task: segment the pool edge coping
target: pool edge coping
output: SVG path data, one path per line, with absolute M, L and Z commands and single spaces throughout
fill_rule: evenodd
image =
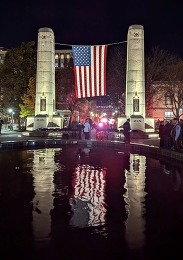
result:
M 141 143 L 140 144 L 133 142 L 129 144 L 125 144 L 124 142 L 120 141 L 97 140 L 90 140 L 68 139 L 38 139 L 34 140 L 29 139 L 31 140 L 8 141 L 1 141 L 0 144 L 0 152 L 15 150 L 41 149 L 42 148 L 57 148 L 62 145 L 79 145 L 88 147 L 92 148 L 93 147 L 98 147 L 111 148 L 122 149 L 126 151 L 132 152 L 136 152 L 149 156 L 157 157 L 174 160 L 178 161 L 183 163 L 183 153 L 178 152 L 167 149 L 157 147 L 157 146 L 150 145 L 146 145 Z

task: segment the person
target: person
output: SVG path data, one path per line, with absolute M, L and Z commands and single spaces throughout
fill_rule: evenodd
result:
M 78 122 L 75 120 L 73 120 L 71 125 L 72 131 L 72 137 L 76 138 L 77 137 L 77 133 L 78 127 L 77 129 Z
M 174 118 L 172 122 L 173 122 L 173 127 L 171 131 L 171 135 L 173 143 L 173 145 L 171 149 L 176 151 L 180 151 L 181 147 L 181 138 L 182 140 L 181 131 L 181 127 L 179 123 L 178 118 Z
M 123 129 L 124 139 L 125 143 L 128 143 L 129 145 L 130 141 L 130 134 L 131 130 L 130 123 L 130 119 L 126 119 L 128 120 L 123 124 Z
M 1 135 L 1 131 L 3 123 L 3 120 L 0 116 L 0 133 Z
M 82 139 L 82 135 L 84 127 L 84 125 L 79 121 L 77 126 L 78 132 L 78 138 L 81 139 Z
M 165 125 L 163 130 L 164 142 L 164 148 L 169 149 L 171 149 L 172 145 L 172 141 L 171 132 L 173 126 L 171 122 L 167 121 L 166 120 Z
M 91 130 L 90 124 L 88 119 L 87 118 L 84 124 L 84 129 L 83 130 L 85 137 L 85 139 L 89 139 L 90 135 L 90 128 Z
M 160 140 L 159 147 L 161 147 L 159 148 L 164 147 L 164 129 L 165 125 L 164 127 L 164 121 L 160 121 L 159 128 L 159 136 Z
M 96 140 L 96 132 L 97 126 L 95 122 L 92 124 L 92 125 L 90 133 L 90 138 L 94 140 Z
M 87 117 L 88 122 L 89 120 L 90 128 L 92 128 L 93 124 L 93 123 L 92 119 L 88 116 Z
M 87 115 L 87 119 L 90 125 L 90 128 L 89 139 L 91 139 L 91 131 L 93 127 L 93 123 L 92 119 L 88 116 Z

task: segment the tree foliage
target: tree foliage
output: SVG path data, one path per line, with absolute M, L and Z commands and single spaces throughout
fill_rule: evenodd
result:
M 118 110 L 122 113 L 124 113 L 125 103 L 126 82 L 126 42 L 124 46 L 124 44 L 118 45 L 113 45 L 108 47 L 107 62 L 107 99 L 109 99 L 112 106 L 118 108 Z
M 177 55 L 172 54 L 165 50 L 159 48 L 159 46 L 155 46 L 157 47 L 152 47 L 145 60 L 145 84 L 146 104 L 146 112 L 150 111 L 151 107 L 152 107 L 153 103 L 163 99 L 164 97 L 164 91 L 162 91 L 162 84 L 160 84 L 165 77 L 167 68 L 168 67 L 175 63 L 178 59 Z
M 20 117 L 23 118 L 27 117 L 28 116 L 33 116 L 35 112 L 35 107 L 36 89 L 36 76 L 29 78 L 29 85 L 28 83 L 27 93 L 23 95 L 22 100 L 23 104 L 19 104 L 20 108 Z
M 180 118 L 183 114 L 183 60 L 181 59 L 178 60 L 172 64 L 169 64 L 166 68 L 163 77 L 163 84 L 162 91 L 164 94 L 170 101 L 167 106 L 170 107 L 175 117 Z
M 70 110 L 71 112 L 71 119 L 73 118 L 76 111 L 78 111 L 80 115 L 81 120 L 87 112 L 88 113 L 89 106 L 90 102 L 90 100 L 83 98 L 78 99 L 75 94 L 74 81 L 73 67 L 68 67 L 70 68 L 64 68 L 56 71 L 56 84 L 55 82 L 56 90 L 56 101 L 57 107 L 55 108 L 62 110 Z
M 14 109 L 19 114 L 19 104 L 22 104 L 22 100 L 21 97 L 25 94 L 28 87 L 28 83 L 30 78 L 36 74 L 36 60 L 37 54 L 34 42 L 29 42 L 27 43 L 22 43 L 20 47 L 13 49 L 9 50 L 6 54 L 5 59 L 3 64 L 0 68 L 0 85 L 3 90 L 4 95 L 3 96 L 3 106 L 4 110 L 10 107 Z

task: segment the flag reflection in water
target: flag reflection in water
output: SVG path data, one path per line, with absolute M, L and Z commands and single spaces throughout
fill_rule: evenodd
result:
M 145 227 L 145 221 L 144 217 L 145 209 L 145 204 L 144 206 L 146 193 L 144 190 L 145 188 L 145 179 L 146 161 L 146 157 L 141 155 L 134 154 L 130 154 L 130 171 L 125 170 L 125 177 L 126 181 L 124 187 L 126 189 L 126 193 L 124 195 L 124 199 L 126 203 L 125 207 L 128 215 L 127 219 L 125 223 L 126 229 L 125 237 L 128 244 L 129 248 L 138 248 L 143 247 L 145 239 L 145 233 L 144 235 Z
M 102 169 L 98 169 L 88 165 L 78 165 L 75 170 L 72 183 L 73 189 L 73 194 L 70 199 L 70 203 L 73 213 L 72 217 L 70 221 L 70 225 L 76 227 L 96 226 L 100 225 L 105 224 L 106 207 L 105 202 L 106 177 L 106 170 Z

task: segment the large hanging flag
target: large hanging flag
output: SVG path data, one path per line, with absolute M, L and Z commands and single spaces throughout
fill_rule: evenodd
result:
M 81 98 L 99 96 L 105 96 L 106 94 L 106 65 L 107 49 L 107 45 L 102 45 L 100 46 L 72 46 L 73 57 L 74 63 L 74 75 L 76 98 Z

